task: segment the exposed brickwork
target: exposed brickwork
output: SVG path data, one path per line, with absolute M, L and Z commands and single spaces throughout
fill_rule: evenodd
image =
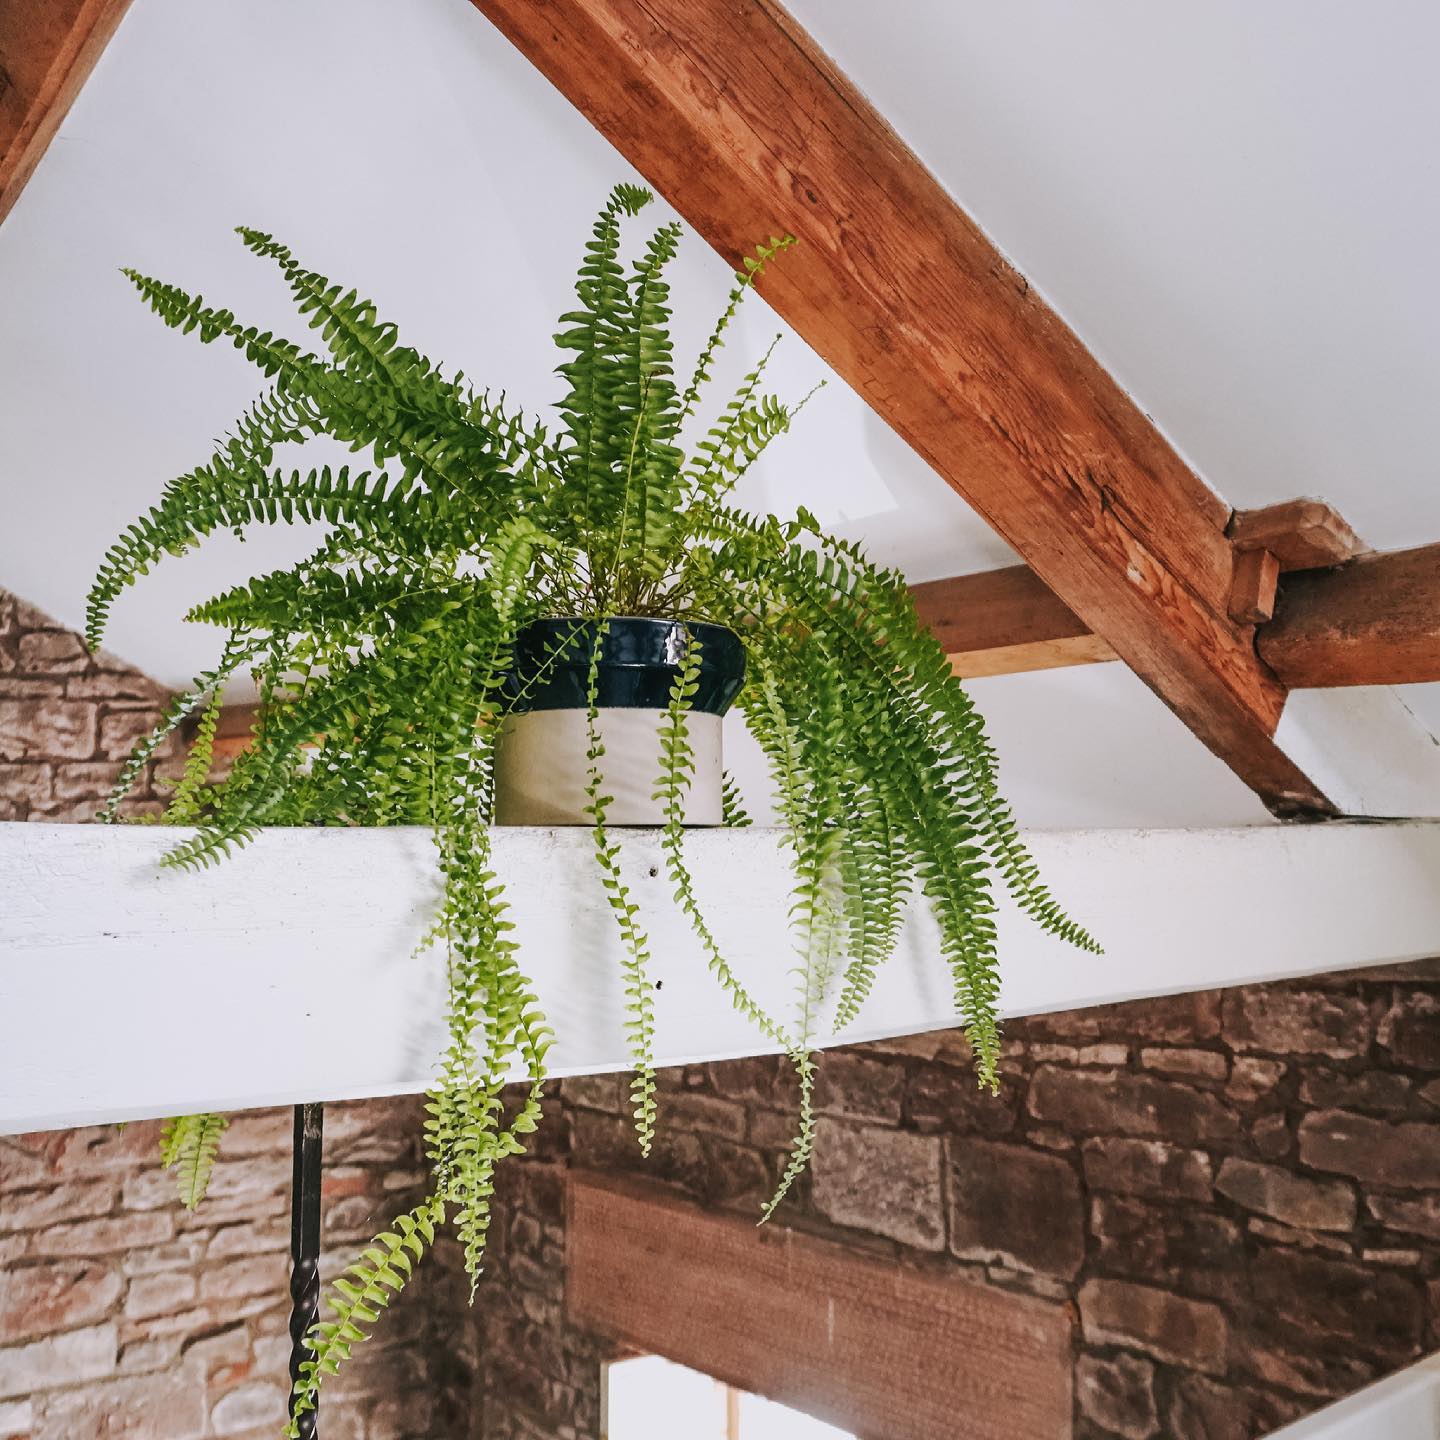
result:
M 83 821 L 93 819 L 138 739 L 155 726 L 171 696 L 163 687 L 106 653 L 89 654 L 80 638 L 16 597 L 0 589 L 0 820 Z M 156 774 L 174 766 L 177 745 L 167 744 L 141 778 L 124 814 L 152 813 L 161 808 L 161 797 L 155 786 Z
M 282 1424 L 286 1390 L 291 1115 L 278 1109 L 237 1115 L 224 1139 L 209 1197 L 193 1215 L 178 1206 L 172 1178 L 158 1167 L 155 1123 L 0 1138 L 0 1436 L 8 1440 L 194 1440 L 215 1436 L 273 1440 Z M 103 800 L 135 738 L 153 725 L 170 697 L 163 689 L 108 657 L 89 658 L 77 637 L 0 591 L 0 819 L 89 820 Z M 425 1267 L 353 1367 L 326 1389 L 322 1434 L 329 1440 L 433 1440 L 469 1434 L 469 1337 L 455 1319 L 465 1311 L 452 1264 Z M 423 1178 L 420 1101 L 405 1099 L 326 1107 L 324 1269 L 331 1275 L 392 1215 L 418 1201 Z M 131 811 L 159 809 L 159 795 L 149 774 Z
M 953 1031 L 854 1048 L 827 1056 L 817 1163 L 776 1220 L 903 1263 L 1073 1302 L 1077 1313 L 1076 1440 L 1250 1440 L 1440 1346 L 1440 1093 L 1435 1056 L 1440 964 L 1432 963 L 1036 1017 L 1009 1026 L 1000 1096 L 977 1093 L 962 1042 Z M 628 1136 L 624 1084 L 608 1076 L 563 1082 L 545 1156 L 520 1164 L 502 1184 L 490 1273 L 478 1309 L 484 1382 L 483 1440 L 597 1440 L 601 1345 L 564 1321 L 564 1166 L 649 1175 L 713 1207 L 754 1214 L 780 1169 L 794 1095 L 781 1064 L 767 1058 L 663 1072 L 660 1137 L 647 1164 Z

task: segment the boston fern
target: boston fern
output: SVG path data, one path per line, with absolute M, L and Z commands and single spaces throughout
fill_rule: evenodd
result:
M 430 825 L 445 889 L 429 939 L 449 957 L 449 1038 L 427 1106 L 432 1195 L 381 1233 L 333 1288 L 334 1319 L 317 1326 L 297 1393 L 302 1411 L 366 1333 L 448 1218 L 454 1223 L 473 1280 L 482 1264 L 495 1167 L 537 1126 L 551 1035 L 514 942 L 492 856 L 495 758 L 516 634 L 535 619 L 645 616 L 726 625 L 743 637 L 748 679 L 737 703 L 767 757 L 793 860 L 796 1013 L 783 1021 L 764 1012 L 736 976 L 699 908 L 686 858 L 683 796 L 695 763 L 685 719 L 701 663 L 697 638 L 679 668 L 660 727 L 662 846 L 670 882 L 724 995 L 797 1067 L 800 1131 L 772 1208 L 805 1166 L 812 1146 L 813 1043 L 827 1005 L 840 1025 L 853 1021 L 895 944 L 911 888 L 927 897 L 982 1085 L 995 1085 L 998 1050 L 994 872 L 1042 927 L 1088 949 L 1094 943 L 1047 894 L 998 791 L 994 750 L 940 646 L 918 621 L 902 579 L 823 531 L 804 509 L 788 522 L 737 507 L 733 487 L 797 411 L 761 391 L 763 360 L 705 430 L 694 418 L 719 345 L 745 294 L 788 239 L 761 246 L 746 265 L 683 390 L 674 375 L 665 271 L 681 236 L 677 224 L 661 226 L 628 268 L 621 261 L 621 225 L 652 198 L 643 188 L 619 185 L 598 217 L 557 339 L 566 391 L 551 429 L 405 347 L 368 301 L 308 270 L 269 235 L 241 229 L 246 247 L 277 265 L 328 354 L 311 353 L 172 286 L 126 272 L 166 324 L 243 350 L 270 383 L 208 463 L 176 480 L 107 553 L 89 598 L 88 641 L 98 646 L 115 597 L 165 555 L 182 553 L 214 530 L 300 520 L 324 525 L 313 555 L 198 604 L 189 617 L 229 632 L 222 654 L 128 762 L 106 819 L 166 735 L 199 713 L 192 750 L 166 818 L 199 827 L 166 857 L 173 866 L 206 865 L 268 825 Z M 598 867 L 623 943 L 638 1141 L 648 1150 L 655 1122 L 649 944 L 612 839 L 596 714 L 597 641 L 590 666 L 587 797 Z M 253 742 L 219 784 L 209 778 L 221 686 L 249 670 L 261 700 Z M 163 1142 L 188 1204 L 198 1199 L 223 1126 L 212 1116 L 173 1120 Z M 275 448 L 324 434 L 368 455 L 372 468 L 276 469 Z M 506 1104 L 502 1086 L 517 1072 L 528 1079 L 521 1099 Z M 727 782 L 726 823 L 747 823 Z

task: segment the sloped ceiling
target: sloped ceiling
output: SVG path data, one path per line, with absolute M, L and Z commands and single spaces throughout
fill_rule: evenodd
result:
M 1440 129 L 1440 102 L 1425 73 L 1440 27 L 1428 6 L 1276 0 L 1176 9 L 1118 0 L 997 6 L 802 0 L 796 13 L 1217 489 L 1239 506 L 1310 493 L 1330 498 L 1377 547 L 1440 539 L 1440 489 L 1426 431 L 1440 376 L 1440 287 L 1432 275 L 1440 224 L 1431 142 Z M 124 263 L 202 291 L 256 323 L 297 332 L 278 282 L 229 233 L 241 222 L 272 230 L 314 266 L 369 293 L 416 346 L 534 405 L 555 396 L 549 338 L 594 208 L 629 167 L 463 0 L 304 0 L 145 0 L 133 7 L 0 236 L 0 582 L 74 625 L 98 554 L 169 477 L 194 465 L 259 387 L 243 359 L 168 333 L 140 305 L 116 271 Z M 1021 817 L 1036 825 L 1251 823 L 1265 818 L 1257 802 L 1119 664 L 977 682 Z M 756 477 L 749 499 L 782 511 L 802 502 L 917 580 L 1007 563 L 1008 549 L 839 382 L 831 382 Z M 168 563 L 117 607 L 112 648 L 176 685 L 214 657 L 217 637 L 174 620 L 191 600 L 299 552 L 303 536 L 217 537 L 200 554 Z M 728 283 L 724 267 L 693 239 L 676 277 L 681 347 L 697 345 Z M 756 304 L 730 344 L 721 381 L 736 378 L 783 326 Z M 800 395 L 826 368 L 787 333 L 772 371 L 776 389 Z

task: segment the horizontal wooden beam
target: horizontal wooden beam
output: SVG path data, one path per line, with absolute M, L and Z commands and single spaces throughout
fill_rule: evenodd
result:
M 977 1281 L 896 1265 L 780 1226 L 757 1227 L 751 1216 L 715 1214 L 641 1179 L 582 1174 L 569 1177 L 565 1305 L 577 1324 L 642 1354 L 656 1354 L 815 1416 L 850 1434 L 914 1440 L 962 1434 L 969 1440 L 1070 1436 L 1072 1414 L 1073 1310 L 1057 1300 L 1006 1292 Z
M 0 1134 L 213 1109 L 420 1092 L 432 1081 L 445 1034 L 444 956 L 413 949 L 432 922 L 438 891 L 431 834 L 411 827 L 268 829 L 222 864 L 197 874 L 158 870 L 160 855 L 190 831 L 177 828 L 0 823 Z M 1006 1016 L 1432 956 L 1440 930 L 1440 888 L 1415 879 L 1440 873 L 1440 825 L 1335 825 L 1204 831 L 1051 830 L 1026 836 L 1048 885 L 1108 947 L 1104 957 L 1077 952 L 1042 932 L 1003 900 L 997 918 L 1004 969 L 1000 1005 Z M 495 831 L 494 868 L 506 887 L 521 963 L 558 1035 L 550 1061 L 557 1075 L 624 1069 L 627 1063 L 619 941 L 584 829 Z M 754 829 L 691 831 L 685 840 L 700 903 L 740 980 L 775 1014 L 792 1014 L 793 980 L 775 958 L 789 922 L 790 865 L 782 831 Z M 768 1049 L 712 980 L 692 928 L 673 901 L 655 831 L 618 831 L 614 840 L 659 960 L 655 1047 L 660 1064 L 727 1058 Z M 819 1025 L 817 1045 L 877 1038 L 952 1026 L 951 993 L 927 910 L 911 907 L 896 951 L 854 1027 L 838 1035 Z M 176 1024 L 176 1016 L 214 1017 L 214 1023 Z
M 8 214 L 127 9 L 130 0 L 12 0 L 0 6 L 0 222 Z
M 1023 565 L 914 584 L 910 589 L 918 614 L 944 646 L 957 674 L 966 679 L 1117 659 L 1114 650 L 1071 611 L 1029 567 Z
M 1288 687 L 1300 688 L 1440 682 L 1440 543 L 1404 551 L 1366 555 L 1336 569 L 1300 572 L 1282 581 L 1275 618 L 1257 632 L 1260 655 Z
M 473 0 L 479 8 L 733 265 L 765 238 L 789 232 L 801 242 L 764 278 L 765 297 L 851 386 L 1000 533 L 1067 606 L 1108 643 L 1218 756 L 1279 811 L 1333 813 L 1333 806 L 1273 740 L 1286 692 L 1255 654 L 1252 629 L 1228 615 L 1236 551 L 1225 533 L 1231 510 L 1193 474 L 1160 433 L 797 23 L 774 0 Z

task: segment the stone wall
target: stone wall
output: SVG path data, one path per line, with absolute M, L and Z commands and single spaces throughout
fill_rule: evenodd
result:
M 93 819 L 137 740 L 154 728 L 171 696 L 161 686 L 103 651 L 91 656 L 79 637 L 7 592 L 0 590 L 0 820 L 83 821 Z M 140 779 L 126 814 L 152 812 L 160 808 L 155 771 L 175 762 L 176 746 L 170 743 Z
M 10 1440 L 194 1440 L 214 1436 L 274 1440 L 283 1421 L 286 1389 L 291 1114 L 277 1109 L 236 1115 L 224 1139 L 209 1196 L 192 1215 L 175 1201 L 173 1179 L 158 1166 L 155 1122 L 0 1138 L 0 1436 Z M 0 591 L 0 819 L 83 820 L 92 819 L 135 739 L 153 725 L 169 698 L 163 689 L 109 656 L 89 657 L 77 637 Z M 322 1433 L 327 1440 L 428 1440 L 468 1434 L 470 1380 L 462 1344 L 451 1343 L 463 1305 L 451 1264 L 425 1267 L 352 1368 L 325 1390 Z M 419 1201 L 423 1179 L 418 1098 L 327 1107 L 324 1182 L 324 1268 L 328 1278 L 393 1214 Z M 147 774 L 130 810 L 153 811 L 161 805 L 154 774 Z M 176 1023 L 225 1024 L 217 1017 L 175 1016 Z
M 1000 1096 L 979 1094 L 955 1031 L 831 1052 L 823 1061 L 819 1144 L 813 1170 L 775 1220 L 894 1261 L 1068 1302 L 1075 1312 L 1075 1434 L 1078 1440 L 1251 1440 L 1440 1346 L 1440 963 L 1122 1004 L 1013 1022 L 1008 1028 Z M 567 1165 L 647 1175 L 712 1207 L 754 1216 L 779 1172 L 793 1112 L 793 1087 L 778 1061 L 752 1060 L 665 1071 L 656 1151 L 648 1163 L 636 1153 L 619 1076 L 564 1081 L 544 1154 L 514 1167 L 502 1184 L 487 1284 L 477 1311 L 483 1357 L 482 1440 L 598 1440 L 602 1343 L 565 1323 L 564 1177 Z

